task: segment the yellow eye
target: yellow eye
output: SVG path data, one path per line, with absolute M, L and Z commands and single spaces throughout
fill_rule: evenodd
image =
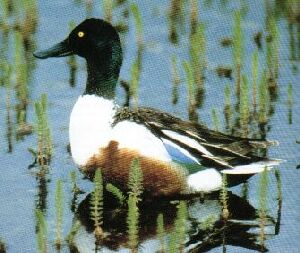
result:
M 82 38 L 83 36 L 84 38 L 85 33 L 81 31 L 79 32 L 78 33 L 78 37 Z

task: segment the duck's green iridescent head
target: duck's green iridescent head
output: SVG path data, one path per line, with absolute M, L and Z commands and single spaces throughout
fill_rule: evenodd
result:
M 66 39 L 50 48 L 45 50 L 39 51 L 34 53 L 34 56 L 41 59 L 46 59 L 52 57 L 63 57 L 75 54 L 85 58 L 87 60 L 88 70 L 88 79 L 85 93 L 91 94 L 95 94 L 106 97 L 113 97 L 115 88 L 118 78 L 122 61 L 122 50 L 119 36 L 115 28 L 110 24 L 100 19 L 91 18 L 84 21 L 73 30 Z

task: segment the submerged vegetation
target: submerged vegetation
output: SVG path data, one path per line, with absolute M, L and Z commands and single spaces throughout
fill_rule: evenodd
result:
M 64 204 L 63 185 L 62 181 L 59 179 L 56 184 L 55 202 L 56 216 L 56 239 L 55 244 L 58 250 L 59 249 L 62 247 L 62 229 L 63 215 L 64 207 L 63 209 Z
M 51 157 L 53 151 L 51 134 L 47 115 L 47 95 L 42 93 L 40 101 L 35 102 L 35 107 L 36 119 L 37 143 L 37 161 L 39 165 L 43 166 L 49 164 Z
M 37 248 L 39 253 L 44 253 L 48 252 L 48 244 L 47 240 L 48 232 L 47 224 L 43 213 L 41 210 L 37 209 L 35 215 L 36 215 L 37 233 Z
M 139 220 L 139 215 L 140 217 L 139 211 L 138 204 L 141 200 L 141 195 L 143 192 L 143 176 L 139 161 L 138 159 L 134 159 L 131 166 L 129 174 L 128 184 L 129 194 L 127 202 L 128 207 L 127 222 L 128 232 L 127 230 L 128 236 L 128 241 L 129 247 L 133 253 L 138 251 L 138 242 Z
M 102 228 L 103 222 L 103 182 L 101 169 L 97 169 L 95 173 L 94 180 L 94 190 L 91 195 L 90 206 L 90 216 L 91 218 L 94 222 L 94 232 L 96 239 L 96 244 L 99 244 L 101 240 L 103 237 L 103 232 Z

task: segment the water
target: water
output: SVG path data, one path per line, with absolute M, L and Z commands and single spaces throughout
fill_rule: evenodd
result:
M 5 88 L 0 86 L 0 138 L 0 156 L 2 176 L 0 180 L 0 236 L 7 246 L 7 252 L 37 252 L 35 208 L 39 207 L 44 210 L 48 228 L 48 252 L 55 252 L 55 181 L 60 178 L 64 181 L 64 201 L 63 236 L 67 235 L 75 221 L 80 220 L 80 227 L 74 239 L 75 247 L 81 252 L 92 252 L 95 247 L 91 224 L 87 217 L 88 209 L 87 197 L 93 186 L 88 180 L 83 180 L 67 151 L 68 139 L 68 120 L 73 104 L 84 89 L 85 75 L 84 61 L 80 60 L 76 87 L 72 88 L 68 85 L 69 73 L 66 59 L 52 59 L 45 61 L 36 61 L 36 66 L 29 84 L 29 101 L 26 121 L 34 125 L 35 119 L 33 104 L 43 93 L 47 93 L 49 104 L 48 113 L 54 146 L 54 153 L 51 161 L 49 173 L 43 178 L 36 176 L 37 168 L 27 169 L 34 159 L 27 148 L 36 148 L 37 138 L 34 133 L 18 141 L 13 137 L 13 152 L 7 154 Z M 224 233 L 224 224 L 221 218 L 222 208 L 217 196 L 208 196 L 203 200 L 196 199 L 188 201 L 189 218 L 187 222 L 188 234 L 186 241 L 186 251 L 195 252 L 219 252 L 226 248 L 227 252 L 249 252 L 267 249 L 271 252 L 298 252 L 300 248 L 299 237 L 299 211 L 300 201 L 297 193 L 300 186 L 299 170 L 295 168 L 300 165 L 300 145 L 295 142 L 300 139 L 300 101 L 296 98 L 300 97 L 299 80 L 299 56 L 291 61 L 290 40 L 287 18 L 280 11 L 281 7 L 277 10 L 278 16 L 277 24 L 280 32 L 280 66 L 278 82 L 278 98 L 272 102 L 274 113 L 269 117 L 267 138 L 279 140 L 280 146 L 269 149 L 269 156 L 286 160 L 279 167 L 282 180 L 282 191 L 283 199 L 280 220 L 278 214 L 277 187 L 274 174 L 270 172 L 267 204 L 269 220 L 265 228 L 266 238 L 264 249 L 259 244 L 259 222 L 256 216 L 259 205 L 259 175 L 249 179 L 247 199 L 243 198 L 242 186 L 232 187 L 229 199 L 229 211 L 232 215 L 227 223 L 227 228 Z M 175 46 L 169 43 L 167 15 L 170 1 L 144 1 L 138 4 L 143 17 L 145 49 L 143 55 L 141 79 L 139 92 L 140 104 L 160 109 L 187 119 L 187 95 L 184 79 L 184 70 L 180 67 L 180 75 L 183 80 L 179 87 L 179 102 L 172 106 L 171 58 L 174 53 L 178 56 L 180 66 L 182 61 L 188 58 L 188 24 L 179 37 L 179 45 Z M 232 9 L 237 7 L 236 2 L 230 0 L 224 8 L 220 1 L 213 1 L 211 6 L 206 5 L 201 1 L 199 7 L 200 20 L 204 22 L 206 29 L 207 53 L 207 69 L 205 73 L 205 96 L 203 106 L 198 111 L 200 120 L 213 129 L 211 108 L 215 107 L 220 119 L 222 130 L 225 131 L 223 113 L 225 84 L 230 83 L 234 98 L 234 80 L 219 78 L 214 70 L 219 65 L 233 66 L 231 49 L 221 47 L 220 40 L 231 35 L 233 20 Z M 73 19 L 77 24 L 84 20 L 86 15 L 84 4 L 77 4 L 72 1 L 47 1 L 39 3 L 39 21 L 36 35 L 36 44 L 39 49 L 46 48 L 65 38 L 68 32 L 68 22 Z M 145 203 L 141 208 L 140 227 L 140 249 L 144 252 L 154 252 L 160 248 L 156 235 L 156 218 L 159 213 L 164 213 L 166 237 L 170 238 L 176 217 L 176 204 L 164 200 L 149 204 Z M 126 209 L 118 208 L 108 198 L 104 214 L 104 230 L 108 235 L 102 244 L 106 253 L 115 250 L 127 253 L 126 244 Z M 260 31 L 264 32 L 266 14 L 263 0 L 248 1 L 243 26 L 245 37 L 244 72 L 251 81 L 251 55 L 256 47 L 252 37 L 254 33 Z M 129 18 L 129 32 L 123 36 L 123 45 L 125 56 L 121 72 L 121 79 L 130 80 L 130 69 L 136 53 L 133 20 Z M 73 170 L 77 171 L 79 187 L 86 192 L 76 199 L 79 205 L 76 214 L 71 211 L 72 193 L 69 173 Z M 289 124 L 288 111 L 288 86 L 290 82 L 293 86 L 292 124 Z M 101 4 L 96 1 L 92 16 L 102 17 Z M 17 102 L 12 89 L 12 111 L 13 129 L 16 130 L 14 106 Z M 260 66 L 265 66 L 265 42 L 259 54 Z M 118 100 L 121 104 L 124 100 L 124 91 L 118 86 Z M 114 22 L 119 21 L 120 11 L 114 11 Z M 69 246 L 64 242 L 61 252 L 69 252 Z M 210 229 L 202 225 L 209 219 L 211 224 Z M 14 51 L 10 48 L 10 59 Z M 270 0 L 271 6 L 276 5 Z

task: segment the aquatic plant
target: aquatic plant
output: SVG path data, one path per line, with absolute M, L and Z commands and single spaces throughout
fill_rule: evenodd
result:
M 256 50 L 252 55 L 252 90 L 252 103 L 254 111 L 256 111 L 257 101 L 257 87 L 258 79 L 259 63 L 258 54 L 258 50 Z
M 127 203 L 128 205 L 127 224 L 128 242 L 129 247 L 133 253 L 138 252 L 137 250 L 138 246 L 138 233 L 139 227 L 138 229 L 139 217 L 139 212 L 137 204 L 137 200 L 135 196 L 130 194 L 128 197 Z
M 61 179 L 58 179 L 56 183 L 55 200 L 56 219 L 56 237 L 55 244 L 57 249 L 60 249 L 62 245 L 62 230 L 63 212 L 64 199 L 63 190 L 63 183 Z
M 268 35 L 266 47 L 267 47 L 266 56 L 267 63 L 268 69 L 268 75 L 267 77 L 270 82 L 271 86 L 272 85 L 276 84 L 274 83 L 278 76 L 279 72 L 279 31 L 274 15 L 268 15 L 267 18 L 267 27 Z
M 113 9 L 114 5 L 114 1 L 112 0 L 103 0 L 103 4 L 104 16 L 104 20 L 110 23 L 112 23 Z
M 189 119 L 193 121 L 197 121 L 198 119 L 197 113 L 196 111 L 196 107 L 195 94 L 196 90 L 193 72 L 193 70 L 190 63 L 187 61 L 183 61 L 183 67 L 185 71 L 186 75 L 186 80 L 188 96 L 188 107 Z
M 174 227 L 173 231 L 170 236 L 168 252 L 174 253 L 175 252 L 183 252 L 185 240 L 187 235 L 186 223 L 188 215 L 187 205 L 185 201 L 180 201 L 178 205 L 177 206 L 177 212 L 176 219 L 174 223 Z
M 204 97 L 204 73 L 206 66 L 206 42 L 204 25 L 203 23 L 199 23 L 196 27 L 194 32 L 191 31 L 190 38 L 190 49 L 189 47 L 190 60 L 191 66 L 193 70 L 193 74 L 196 87 L 195 100 L 195 106 L 198 107 L 202 106 Z
M 248 135 L 248 128 L 250 116 L 249 103 L 249 99 L 248 80 L 246 76 L 247 75 L 242 75 L 242 80 L 240 92 L 240 102 L 239 106 L 240 118 L 240 125 L 242 129 L 242 137 L 247 137 Z
M 214 129 L 217 131 L 220 131 L 221 129 L 220 123 L 218 115 L 217 110 L 216 108 L 212 108 L 211 112 L 213 124 L 214 125 Z
M 177 104 L 179 96 L 178 93 L 178 87 L 180 83 L 180 77 L 178 67 L 178 59 L 176 55 L 173 55 L 171 59 L 171 66 L 172 84 L 173 84 L 172 91 L 172 102 L 173 104 Z
M 179 31 L 178 32 L 179 29 L 183 30 L 184 26 L 183 24 L 184 22 L 184 10 L 185 0 L 171 0 L 170 3 L 170 7 L 168 13 L 168 27 L 169 25 L 168 32 L 168 36 L 171 43 L 176 44 L 177 44 L 179 39 L 178 37 Z
M 248 200 L 249 194 L 249 187 L 248 182 L 244 182 L 246 183 L 243 183 L 241 191 L 241 197 L 244 199 Z
M 73 196 L 71 202 L 71 211 L 76 212 L 78 205 L 77 201 L 78 199 L 78 194 L 82 193 L 81 192 L 81 191 L 77 184 L 77 175 L 75 170 L 71 170 L 73 171 L 70 171 L 71 184 L 72 188 L 72 192 Z
M 156 233 L 158 238 L 160 242 L 160 253 L 162 253 L 166 252 L 165 237 L 164 222 L 164 218 L 162 213 L 160 213 L 157 218 L 157 223 L 156 221 L 157 226 Z
M 85 5 L 86 13 L 86 17 L 89 18 L 92 16 L 94 5 L 94 1 L 90 0 L 86 0 L 84 1 Z
M 75 170 L 71 170 L 73 171 L 70 171 L 70 176 L 72 188 L 72 193 L 76 193 L 81 191 L 80 190 L 77 184 L 77 174 Z
M 6 253 L 7 248 L 5 243 L 1 237 L 0 238 L 0 253 Z
M 143 192 L 143 186 L 142 184 L 143 180 L 143 176 L 138 159 L 134 159 L 131 166 L 129 174 L 128 184 L 129 194 L 127 201 L 128 207 L 127 222 L 128 244 L 131 252 L 136 253 L 138 248 L 138 234 L 139 218 L 140 214 L 139 213 L 138 202 L 141 200 L 140 197 Z
M 25 111 L 26 113 L 26 110 L 28 102 L 28 82 L 27 69 L 27 65 L 24 54 L 23 42 L 23 38 L 21 33 L 17 31 L 14 33 L 15 37 L 15 51 L 14 64 L 13 68 L 15 73 L 16 73 L 16 85 L 15 83 L 16 91 L 16 96 L 18 100 L 17 111 L 17 120 L 19 120 L 19 116 L 20 112 Z
M 130 6 L 131 14 L 132 12 L 135 24 L 135 35 L 137 46 L 137 55 L 131 67 L 131 72 L 130 91 L 130 95 L 133 96 L 134 100 L 134 107 L 137 108 L 138 104 L 138 91 L 140 75 L 141 70 L 142 66 L 142 62 L 143 42 L 143 29 L 142 18 L 138 7 L 136 3 L 132 3 Z
M 47 247 L 47 224 L 44 215 L 42 211 L 38 209 L 36 209 L 35 212 L 37 227 L 37 240 L 38 252 L 41 253 L 46 253 L 48 252 Z
M 227 84 L 225 87 L 224 91 L 225 95 L 224 97 L 225 97 L 224 115 L 225 116 L 226 128 L 229 132 L 232 127 L 232 116 L 233 112 L 232 108 L 231 93 L 231 89 L 230 84 Z
M 279 169 L 275 169 L 274 172 L 276 180 L 277 190 L 277 197 L 278 205 L 277 216 L 277 220 L 275 226 L 275 235 L 279 234 L 281 218 L 282 198 L 283 200 L 282 193 L 282 186 L 281 175 Z
M 266 238 L 265 235 L 265 228 L 267 220 L 267 201 L 268 181 L 268 172 L 266 168 L 265 168 L 263 172 L 262 171 L 260 175 L 259 186 L 259 205 L 258 209 L 259 223 L 260 231 L 259 236 L 259 240 L 262 250 L 264 247 L 264 243 Z
M 241 71 L 243 62 L 244 46 L 244 35 L 242 29 L 242 17 L 241 12 L 242 11 L 238 10 L 234 12 L 234 17 L 233 38 L 233 58 L 235 69 L 235 74 L 236 92 L 238 96 L 240 94 L 241 78 Z
M 265 70 L 262 74 L 259 85 L 259 105 L 258 118 L 258 122 L 261 124 L 266 124 L 268 119 L 268 111 L 270 100 L 270 96 L 267 81 L 267 76 Z
M 11 71 L 12 73 L 11 66 L 7 63 L 6 63 L 3 68 L 3 81 L 5 86 L 6 94 L 5 98 L 6 110 L 6 127 L 7 125 L 6 134 L 8 147 L 7 151 L 10 153 L 12 152 L 13 148 L 13 129 L 12 125 L 11 106 Z
M 222 204 L 222 213 L 223 219 L 227 220 L 230 214 L 229 215 L 228 204 L 228 198 L 227 181 L 227 176 L 224 172 L 222 175 L 222 187 L 220 193 L 220 200 Z
M 1 17 L 1 26 L 5 25 L 2 23 L 7 21 L 9 16 L 10 16 L 10 9 L 9 11 L 10 5 L 9 0 L 2 0 L 0 1 Z
M 203 89 L 203 85 L 204 71 L 206 64 L 206 46 L 205 31 L 205 27 L 203 23 L 199 23 L 195 28 L 194 32 L 190 34 L 190 46 L 189 50 L 190 58 L 191 65 L 193 69 L 194 79 L 198 87 Z
M 133 14 L 135 25 L 135 33 L 136 41 L 138 48 L 141 48 L 143 45 L 143 26 L 141 14 L 139 10 L 138 6 L 136 3 L 132 3 L 130 6 L 131 13 Z
M 42 93 L 40 101 L 35 102 L 35 110 L 37 122 L 36 124 L 38 140 L 37 156 L 37 160 L 38 164 L 42 166 L 48 164 L 50 161 L 52 153 L 52 143 L 51 134 L 48 121 L 47 112 L 47 95 Z
M 282 202 L 282 186 L 281 177 L 279 169 L 275 169 L 274 172 L 277 184 L 277 199 L 281 204 Z
M 94 231 L 96 239 L 96 242 L 101 240 L 103 237 L 103 232 L 101 227 L 103 223 L 103 182 L 101 169 L 97 169 L 94 176 L 94 189 L 92 193 L 91 192 L 90 207 L 90 216 L 91 218 L 94 222 Z
M 142 171 L 140 167 L 140 163 L 138 158 L 137 158 L 132 161 L 132 163 L 130 169 L 128 183 L 129 195 L 133 195 L 136 199 L 137 200 L 139 200 L 139 196 L 143 193 L 143 175 Z
M 197 33 L 196 32 L 196 31 L 198 24 L 199 20 L 198 13 L 198 0 L 191 0 L 190 3 L 190 24 L 191 34 Z
M 138 106 L 138 90 L 139 86 L 140 72 L 138 61 L 137 58 L 132 65 L 131 68 L 131 72 L 130 89 L 130 94 L 133 98 L 134 105 L 134 108 L 137 108 Z
M 294 101 L 293 98 L 293 87 L 292 83 L 289 83 L 287 92 L 288 94 L 287 102 L 288 108 L 288 118 L 289 124 L 292 124 L 292 109 Z
M 80 221 L 76 219 L 75 222 L 73 222 L 72 226 L 66 238 L 66 240 L 68 244 L 70 247 L 74 246 L 74 239 L 81 226 L 81 225 Z
M 203 231 L 208 231 L 213 229 L 214 227 L 215 222 L 218 221 L 218 217 L 216 215 L 212 214 L 210 215 L 203 221 L 199 224 L 199 228 Z
M 69 79 L 69 83 L 71 87 L 74 87 L 76 83 L 76 74 L 78 69 L 78 65 L 75 54 L 71 55 L 70 55 L 67 60 L 67 63 L 69 67 L 70 75 Z M 73 20 L 69 22 L 69 31 L 72 31 L 75 27 L 76 26 L 74 21 Z
M 114 184 L 109 183 L 107 184 L 106 185 L 106 190 L 112 194 L 118 201 L 120 205 L 123 205 L 125 201 L 126 198 L 120 189 L 113 185 Z

